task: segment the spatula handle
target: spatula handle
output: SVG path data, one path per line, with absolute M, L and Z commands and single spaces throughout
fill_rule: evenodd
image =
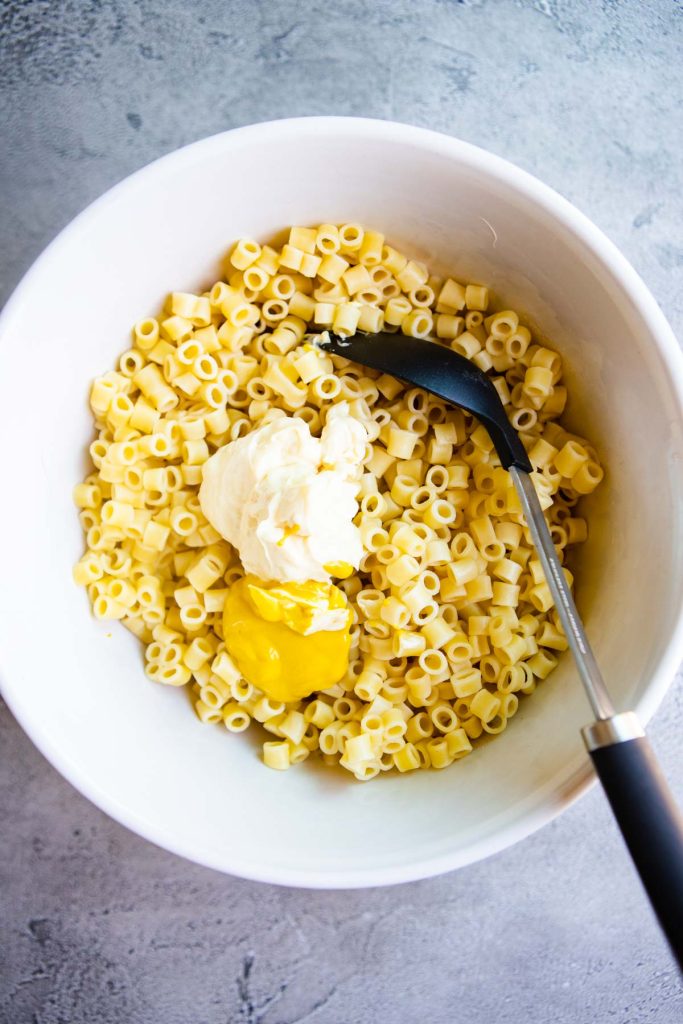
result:
M 580 675 L 598 721 L 584 730 L 584 738 L 626 843 L 676 958 L 683 969 L 683 822 L 637 717 L 632 713 L 614 714 L 613 706 L 558 559 L 536 492 L 528 474 L 513 466 L 510 470 L 530 530 Z
M 619 715 L 614 718 L 587 728 L 584 732 L 590 755 L 626 844 L 663 930 L 679 965 L 683 970 L 683 818 L 675 802 L 646 735 L 625 739 L 609 735 L 609 723 L 632 716 Z M 604 744 L 591 749 L 591 736 L 602 731 Z

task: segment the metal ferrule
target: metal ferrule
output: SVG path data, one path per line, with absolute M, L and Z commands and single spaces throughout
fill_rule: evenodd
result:
M 582 735 L 586 746 L 589 752 L 605 747 L 645 736 L 644 730 L 635 712 L 627 711 L 608 718 L 595 721 L 582 729 Z

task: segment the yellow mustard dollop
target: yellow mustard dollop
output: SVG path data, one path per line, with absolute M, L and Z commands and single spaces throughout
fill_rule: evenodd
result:
M 293 702 L 332 685 L 341 679 L 347 669 L 350 646 L 351 613 L 344 593 L 332 584 L 310 581 L 303 583 L 269 584 L 248 575 L 231 586 L 225 601 L 223 626 L 226 648 L 244 677 L 274 701 Z M 318 628 L 330 623 L 342 628 Z

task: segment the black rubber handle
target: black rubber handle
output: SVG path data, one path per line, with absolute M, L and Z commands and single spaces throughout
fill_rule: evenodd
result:
M 679 966 L 683 969 L 683 820 L 674 800 L 647 738 L 639 737 L 590 751 L 592 760 L 638 872 Z

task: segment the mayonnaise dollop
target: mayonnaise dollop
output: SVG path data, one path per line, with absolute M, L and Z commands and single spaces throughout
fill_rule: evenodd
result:
M 218 450 L 204 465 L 199 498 L 203 513 L 216 530 L 238 550 L 245 571 L 265 581 L 302 583 L 309 580 L 328 582 L 331 576 L 330 566 L 343 562 L 357 569 L 363 552 L 359 531 L 352 521 L 358 510 L 357 496 L 367 438 L 365 426 L 350 415 L 348 403 L 342 402 L 330 408 L 320 440 L 311 435 L 308 425 L 298 417 L 282 416 Z

